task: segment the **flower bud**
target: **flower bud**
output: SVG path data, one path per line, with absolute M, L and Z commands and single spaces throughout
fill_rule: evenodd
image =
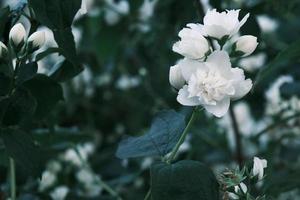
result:
M 253 176 L 258 176 L 258 179 L 261 180 L 262 180 L 262 179 L 264 175 L 264 168 L 268 167 L 267 166 L 267 160 L 258 158 L 259 157 L 254 157 L 253 162 L 253 168 L 252 170 Z
M 31 35 L 30 36 L 28 39 L 28 43 L 31 44 L 31 48 L 36 49 L 40 48 L 45 42 L 45 32 L 43 31 L 38 31 L 36 32 L 35 32 Z
M 236 52 L 241 52 L 243 53 L 243 57 L 247 56 L 254 52 L 258 44 L 257 39 L 255 36 L 250 35 L 247 35 L 239 37 L 235 44 L 236 48 L 235 49 Z
M 15 46 L 19 46 L 24 40 L 26 36 L 26 32 L 24 26 L 20 23 L 19 23 L 15 25 L 11 28 L 9 35 L 9 38 L 13 43 Z
M 175 65 L 170 67 L 169 75 L 169 79 L 170 83 L 173 87 L 177 89 L 181 89 L 185 83 L 185 81 L 182 75 L 180 67 L 177 65 Z
M 6 45 L 0 41 L 0 59 L 3 58 L 5 58 L 7 56 L 8 52 Z

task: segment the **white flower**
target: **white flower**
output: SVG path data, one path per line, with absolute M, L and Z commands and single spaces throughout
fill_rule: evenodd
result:
M 197 26 L 196 24 L 187 24 L 188 28 L 184 28 L 180 31 L 178 35 L 181 39 L 180 41 L 176 42 L 173 46 L 173 51 L 178 53 L 188 58 L 193 59 L 202 59 L 205 55 L 210 49 L 210 47 L 208 41 L 203 37 L 201 32 Z
M 249 72 L 252 72 L 258 69 L 264 65 L 267 57 L 265 53 L 260 53 L 258 54 L 252 55 L 248 57 L 244 58 L 243 58 L 239 61 L 239 65 L 245 70 Z
M 0 41 L 0 58 L 6 57 L 6 56 L 8 52 L 6 45 Z
M 128 14 L 130 9 L 128 1 L 124 0 L 119 1 L 109 0 L 105 0 L 107 7 L 104 11 L 105 11 L 104 14 L 105 21 L 110 25 L 114 25 L 119 22 L 120 19 L 122 15 L 126 15 Z
M 169 75 L 169 79 L 170 83 L 173 87 L 177 89 L 181 89 L 185 83 L 185 81 L 182 75 L 180 67 L 177 65 L 175 65 L 170 67 Z
M 257 39 L 255 36 L 249 35 L 245 35 L 240 37 L 239 37 L 235 43 L 236 47 L 235 51 L 239 51 L 244 53 L 243 57 L 247 56 L 253 53 L 256 48 L 258 44 Z
M 275 19 L 268 17 L 270 16 L 264 15 L 259 15 L 258 17 L 257 15 L 257 20 L 260 28 L 262 31 L 263 32 L 267 33 L 275 31 L 278 27 L 279 25 L 278 21 L 275 20 Z
M 18 46 L 21 42 L 25 40 L 26 34 L 26 32 L 24 27 L 21 23 L 17 23 L 19 24 L 14 25 L 11 29 L 9 33 L 9 37 L 10 39 L 14 44 L 14 45 Z
M 50 171 L 44 171 L 42 175 L 42 178 L 39 184 L 39 191 L 43 191 L 48 188 L 52 186 L 57 180 L 57 178 L 56 174 Z
M 150 18 L 151 18 L 154 12 L 154 10 L 155 6 L 158 1 L 159 0 L 144 0 L 144 1 L 140 8 L 139 9 L 139 19 L 142 21 L 146 21 Z
M 28 43 L 32 43 L 32 48 L 40 48 L 45 42 L 45 32 L 43 31 L 37 31 L 35 32 L 31 35 L 30 36 L 28 39 Z
M 69 191 L 69 188 L 66 186 L 60 186 L 56 188 L 50 193 L 51 198 L 54 200 L 64 200 L 66 197 Z
M 209 10 L 206 14 L 203 21 L 203 25 L 199 24 L 198 27 L 201 31 L 204 36 L 209 36 L 217 39 L 221 39 L 225 36 L 231 37 L 232 36 L 238 32 L 241 27 L 247 20 L 249 16 L 249 13 L 245 15 L 243 19 L 240 22 L 238 18 L 240 10 L 228 10 L 220 13 L 215 10 L 217 9 L 212 9 L 214 10 Z
M 215 51 L 208 57 L 206 62 L 201 62 L 189 59 L 184 59 L 179 62 L 178 65 L 187 84 L 180 89 L 176 100 L 183 105 L 192 106 L 202 105 L 209 112 L 218 117 L 224 116 L 228 110 L 230 103 L 230 99 L 239 99 L 249 92 L 252 86 L 252 81 L 249 79 L 245 79 L 243 70 L 238 68 L 231 68 L 230 59 L 227 52 L 223 51 Z
M 267 160 L 258 158 L 259 157 L 254 157 L 253 171 L 252 171 L 254 176 L 258 176 L 258 177 L 260 181 L 263 177 L 264 173 L 264 168 L 268 167 L 267 166 Z

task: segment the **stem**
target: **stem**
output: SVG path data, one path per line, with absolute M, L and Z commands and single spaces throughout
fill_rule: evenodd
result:
M 229 107 L 230 115 L 234 132 L 236 145 L 236 157 L 237 163 L 238 163 L 240 167 L 242 167 L 243 161 L 243 155 L 241 145 L 241 136 L 237 122 L 235 114 L 232 106 Z
M 16 180 L 15 167 L 15 163 L 13 159 L 14 158 L 9 158 L 9 163 L 10 163 L 9 167 L 10 171 L 10 184 L 11 200 L 16 200 Z
M 186 127 L 183 132 L 179 140 L 171 152 L 170 156 L 167 159 L 167 163 L 171 163 L 174 159 L 180 147 L 184 141 L 194 120 L 195 120 L 195 117 L 197 112 L 197 108 L 196 107 L 193 111 L 193 112 Z
M 151 188 L 150 188 L 147 193 L 144 199 L 144 200 L 148 200 L 150 198 L 151 194 Z
M 117 200 L 122 200 L 122 199 L 117 192 L 113 189 L 107 184 L 99 178 L 96 178 L 97 183 L 112 196 L 115 197 L 116 197 Z M 74 149 L 81 162 L 82 162 L 85 168 L 93 174 L 94 174 L 92 169 L 86 161 L 87 160 L 83 159 L 81 155 L 76 146 L 74 146 Z

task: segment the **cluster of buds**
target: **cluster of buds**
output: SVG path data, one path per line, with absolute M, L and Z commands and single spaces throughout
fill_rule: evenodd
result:
M 238 169 L 234 170 L 228 170 L 224 172 L 221 176 L 220 180 L 224 193 L 223 199 L 234 200 L 242 199 L 247 200 L 264 200 L 266 196 L 261 196 L 254 198 L 250 193 L 249 187 L 253 184 L 255 185 L 259 182 L 263 180 L 264 176 L 264 170 L 267 166 L 267 162 L 265 159 L 261 159 L 257 157 L 255 157 L 254 156 L 252 170 L 251 168 L 249 169 L 245 167 L 241 170 Z
M 37 31 L 32 34 L 27 38 L 27 34 L 25 28 L 20 22 L 12 27 L 9 33 L 9 40 L 10 44 L 14 50 L 15 52 L 19 52 L 22 49 L 27 51 L 31 53 L 34 51 L 38 50 L 45 42 L 45 33 L 42 31 Z M 8 49 L 6 45 L 2 42 L 0 42 L 0 58 L 2 59 L 6 59 L 8 55 Z

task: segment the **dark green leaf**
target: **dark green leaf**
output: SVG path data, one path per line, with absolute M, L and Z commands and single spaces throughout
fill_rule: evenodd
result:
M 58 63 L 56 64 L 52 70 L 54 70 L 50 73 L 50 77 L 57 81 L 62 82 L 67 80 L 75 76 L 81 72 L 84 69 L 80 67 L 76 67 L 71 63 L 67 60 L 62 61 L 64 62 Z
M 177 142 L 185 126 L 185 122 L 183 114 L 176 113 L 173 109 L 172 110 L 159 112 L 153 121 L 150 130 L 145 135 L 138 137 L 128 137 L 122 140 L 119 145 L 116 153 L 117 157 L 121 158 L 125 158 L 145 156 L 161 155 L 162 156 L 169 152 Z
M 10 11 L 9 7 L 4 7 L 6 8 L 1 8 L 0 11 L 0 36 L 2 36 L 5 26 L 9 18 Z
M 12 79 L 8 77 L 2 73 L 0 73 L 0 96 L 3 96 L 8 94 L 11 89 L 12 85 Z
M 31 94 L 29 91 L 24 88 L 18 88 L 12 95 L 10 98 L 8 107 L 7 108 L 3 118 L 3 124 L 6 125 L 16 125 L 26 121 L 30 119 L 33 115 L 36 109 L 37 103 L 35 99 Z
M 54 48 L 49 48 L 46 50 L 36 55 L 35 62 L 37 62 L 37 61 L 41 60 L 47 56 L 54 53 L 61 53 L 61 49 L 60 48 L 52 47 Z
M 20 66 L 16 79 L 17 86 L 18 85 L 20 85 L 25 82 L 31 79 L 36 75 L 38 68 L 38 66 L 36 62 L 32 62 Z
M 63 100 L 63 93 L 61 85 L 52 79 L 45 75 L 39 74 L 29 81 L 27 81 L 24 85 L 31 93 L 35 98 L 37 102 L 37 109 L 36 107 L 35 117 L 39 119 L 45 117 L 54 107 L 60 100 Z
M 20 166 L 30 175 L 35 176 L 40 176 L 42 168 L 43 159 L 42 159 L 44 155 L 42 154 L 41 149 L 40 149 L 34 144 L 32 140 L 28 134 L 20 130 L 16 129 L 9 128 L 7 129 L 2 129 L 0 134 L 5 146 L 6 151 L 10 157 L 12 157 L 17 163 Z
M 201 163 L 197 161 L 185 160 L 184 161 L 180 161 L 174 164 L 159 163 L 152 166 L 151 171 L 151 185 L 152 189 L 151 192 L 153 200 L 215 200 L 219 200 L 219 186 L 217 181 L 212 171 Z
M 272 81 L 274 78 L 274 74 L 278 73 L 283 67 L 285 68 L 289 65 L 293 63 L 297 63 L 299 61 L 300 57 L 300 39 L 293 43 L 288 47 L 282 51 L 267 65 L 261 69 L 257 75 L 254 85 L 255 86 L 257 86 L 263 83 Z

